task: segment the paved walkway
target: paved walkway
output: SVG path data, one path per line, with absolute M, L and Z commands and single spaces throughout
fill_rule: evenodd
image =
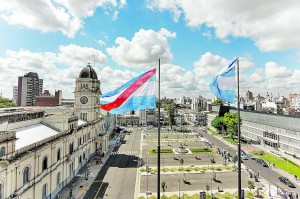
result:
M 74 199 L 83 199 L 87 191 L 93 182 L 99 172 L 104 164 L 106 162 L 114 148 L 115 147 L 111 147 L 101 160 L 102 160 L 103 164 L 96 164 L 95 156 L 91 157 L 88 163 L 87 163 L 80 169 L 78 173 L 71 181 L 68 185 L 61 190 L 59 199 L 69 199 L 70 197 L 70 192 L 72 188 L 72 193 L 74 197 Z M 90 173 L 89 174 L 88 178 L 84 177 L 86 173 Z

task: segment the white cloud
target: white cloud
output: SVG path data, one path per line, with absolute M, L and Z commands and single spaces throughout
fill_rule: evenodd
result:
M 161 29 L 158 33 L 162 35 L 163 36 L 171 38 L 175 38 L 176 37 L 176 33 L 175 32 L 171 32 L 164 28 L 161 28 Z
M 195 72 L 197 76 L 212 76 L 216 75 L 219 71 L 229 63 L 229 60 L 226 59 L 218 55 L 214 55 L 210 52 L 207 52 L 201 56 L 199 60 L 194 62 L 193 66 L 195 67 Z
M 274 62 L 267 62 L 265 65 L 265 69 L 266 77 L 269 78 L 277 78 L 290 77 L 292 75 L 292 71 L 289 71 L 288 68 L 284 66 L 280 66 L 280 65 Z
M 152 67 L 157 65 L 157 61 L 160 57 L 162 63 L 170 63 L 173 57 L 167 38 L 169 37 L 173 38 L 177 34 L 169 32 L 165 29 L 163 29 L 158 32 L 152 30 L 148 30 L 140 29 L 134 36 L 131 41 L 130 41 L 123 37 L 119 37 L 115 40 L 116 46 L 111 47 L 106 49 L 108 53 L 113 59 L 116 62 L 120 65 L 131 68 L 141 68 L 148 69 Z
M 87 61 L 89 61 L 93 66 L 94 60 L 97 65 L 103 65 L 107 60 L 106 55 L 103 54 L 102 51 L 97 50 L 93 48 L 87 47 L 83 47 L 72 44 L 71 44 L 67 46 L 59 46 L 59 50 L 60 52 L 58 57 L 60 62 L 66 64 L 76 66 L 81 66 L 87 64 Z
M 218 55 L 215 55 L 210 52 L 206 52 L 205 54 L 201 55 L 200 60 L 193 62 L 194 70 L 197 76 L 215 76 L 220 70 L 226 66 L 232 61 Z M 254 66 L 254 63 L 252 62 L 250 57 L 239 57 L 239 61 L 240 71 L 243 72 L 250 68 Z
M 75 98 L 73 93 L 75 86 L 75 80 L 78 76 L 81 70 L 92 60 L 91 53 L 95 53 L 97 55 L 96 62 L 96 66 L 94 68 L 98 74 L 98 65 L 103 65 L 106 60 L 106 56 L 102 52 L 95 49 L 78 46 L 72 44 L 67 46 L 60 46 L 58 53 L 50 52 L 34 52 L 24 49 L 17 51 L 7 50 L 4 56 L 0 58 L 0 69 L 2 72 L 0 78 L 0 89 L 4 96 L 10 98 L 12 97 L 12 89 L 13 85 L 17 85 L 18 76 L 22 76 L 29 72 L 37 72 L 40 78 L 44 79 L 44 89 L 49 89 L 53 94 L 55 89 L 59 89 L 63 90 L 63 98 Z
M 168 10 L 174 14 L 174 19 L 176 22 L 183 12 L 187 25 L 190 27 L 198 27 L 202 25 L 215 29 L 215 35 L 222 40 L 226 41 L 227 36 L 231 35 L 235 37 L 247 37 L 253 39 L 261 51 L 273 51 L 291 49 L 300 47 L 300 38 L 297 36 L 300 31 L 300 21 L 295 19 L 300 19 L 300 1 L 296 0 L 292 0 L 285 4 L 280 0 L 252 1 L 246 1 L 234 0 L 228 1 L 218 0 L 212 1 L 186 0 L 156 0 L 154 1 L 148 1 L 148 7 L 153 10 L 157 9 L 160 11 Z
M 102 46 L 105 46 L 107 44 L 102 40 L 98 40 L 97 43 Z
M 65 35 L 69 37 L 74 37 L 77 32 L 83 27 L 82 17 L 88 17 L 93 15 L 97 7 L 102 7 L 106 10 L 116 10 L 120 9 L 126 5 L 126 1 L 124 0 L 119 1 L 115 0 L 55 0 L 55 2 L 48 0 L 11 0 L 7 1 L 0 1 L 0 17 L 8 23 L 14 25 L 20 25 L 30 29 L 40 30 L 43 32 L 55 32 L 60 31 Z
M 146 3 L 147 7 L 152 10 L 157 9 L 161 11 L 170 10 L 172 12 L 173 16 L 173 20 L 177 22 L 182 12 L 178 4 L 179 1 L 177 0 L 147 0 Z

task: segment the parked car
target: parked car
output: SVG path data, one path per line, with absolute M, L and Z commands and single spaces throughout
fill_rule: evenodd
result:
M 246 155 L 241 155 L 241 159 L 244 160 L 248 160 L 248 156 Z
M 295 185 L 291 182 L 290 181 L 288 178 L 284 177 L 280 176 L 282 177 L 279 177 L 279 181 L 284 184 L 291 188 L 295 188 Z
M 256 161 L 258 163 L 265 167 L 268 167 L 269 166 L 268 163 L 263 160 L 259 158 L 257 158 Z

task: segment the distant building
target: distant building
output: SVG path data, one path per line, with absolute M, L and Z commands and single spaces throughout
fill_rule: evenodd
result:
M 253 93 L 252 92 L 248 90 L 245 97 L 245 101 L 252 101 L 253 99 Z
M 34 106 L 35 104 L 36 96 L 42 95 L 43 87 L 43 80 L 39 78 L 38 74 L 33 72 L 29 72 L 22 77 L 22 76 L 18 78 L 18 95 L 17 106 Z
M 50 94 L 48 90 L 45 90 L 43 94 L 41 96 L 37 96 L 36 99 L 35 106 L 58 106 L 62 105 L 62 92 L 61 90 L 55 91 L 55 95 L 53 96 Z
M 17 86 L 13 86 L 13 97 L 12 102 L 16 104 L 17 103 L 18 95 L 18 87 Z
M 289 94 L 289 98 L 290 106 L 292 109 L 296 110 L 300 109 L 300 92 L 292 94 Z
M 198 111 L 199 109 L 204 110 L 206 110 L 206 99 L 204 97 L 200 96 L 199 97 L 195 97 L 192 102 L 191 107 L 191 109 L 196 110 Z

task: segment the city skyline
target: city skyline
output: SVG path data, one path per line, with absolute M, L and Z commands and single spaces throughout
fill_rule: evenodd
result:
M 287 97 L 289 93 L 298 93 L 300 84 L 298 64 L 300 60 L 299 44 L 297 34 L 300 22 L 294 20 L 298 15 L 299 2 L 293 1 L 288 5 L 283 5 L 278 1 L 272 1 L 271 7 L 269 2 L 245 3 L 231 1 L 233 6 L 229 6 L 221 1 L 205 2 L 205 7 L 201 1 L 141 1 L 137 2 L 121 0 L 117 1 L 83 1 L 72 5 L 69 0 L 53 2 L 49 0 L 31 4 L 16 0 L 8 2 L 0 2 L 0 26 L 2 33 L 0 50 L 1 84 L 0 89 L 3 97 L 12 98 L 13 92 L 13 86 L 17 85 L 18 77 L 30 72 L 37 72 L 44 81 L 44 88 L 48 90 L 63 90 L 63 98 L 73 98 L 73 89 L 78 72 L 86 66 L 89 61 L 94 68 L 100 80 L 103 93 L 114 89 L 140 73 L 158 66 L 157 58 L 161 58 L 162 80 L 161 96 L 167 96 L 171 98 L 186 96 L 194 97 L 200 94 L 207 98 L 215 97 L 210 91 L 208 85 L 217 72 L 236 57 L 240 56 L 241 78 L 241 94 L 245 94 L 248 89 L 254 93 L 264 95 L 268 92 L 275 96 L 279 93 Z

